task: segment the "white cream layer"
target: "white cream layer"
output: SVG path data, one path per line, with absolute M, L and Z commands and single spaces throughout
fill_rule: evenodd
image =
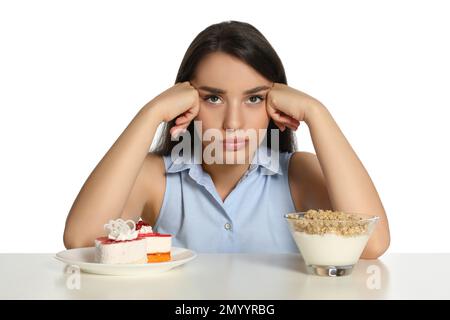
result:
M 164 236 L 165 237 L 152 236 L 150 237 L 146 237 L 146 244 L 147 252 L 148 254 L 157 253 L 162 253 L 169 252 L 171 251 L 171 247 L 172 237 Z
M 341 236 L 333 234 L 326 234 L 322 235 L 308 234 L 304 232 L 294 232 L 294 238 L 307 265 L 338 266 L 353 265 L 357 263 L 364 249 L 369 237 L 367 234 L 355 236 Z
M 137 239 L 137 240 L 122 242 L 103 244 L 101 241 L 95 240 L 95 249 L 96 247 L 95 256 L 97 263 L 114 264 L 139 263 L 147 263 L 147 248 L 145 239 Z

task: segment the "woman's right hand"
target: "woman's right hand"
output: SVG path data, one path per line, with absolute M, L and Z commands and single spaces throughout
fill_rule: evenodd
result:
M 177 83 L 154 98 L 149 104 L 152 104 L 151 108 L 156 110 L 156 113 L 161 121 L 168 122 L 176 118 L 175 125 L 170 129 L 170 133 L 173 137 L 187 129 L 190 123 L 197 115 L 199 111 L 199 92 L 191 85 L 189 81 Z

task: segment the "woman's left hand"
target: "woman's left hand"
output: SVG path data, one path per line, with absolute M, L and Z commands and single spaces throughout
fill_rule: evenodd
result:
M 274 83 L 267 95 L 267 100 L 266 107 L 268 115 L 273 119 L 275 123 L 281 131 L 284 131 L 287 127 L 294 131 L 296 131 L 301 121 L 306 121 L 310 109 L 320 102 L 314 98 L 300 91 L 281 83 Z

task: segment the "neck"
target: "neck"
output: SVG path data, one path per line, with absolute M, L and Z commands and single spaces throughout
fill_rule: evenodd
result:
M 248 169 L 250 165 L 248 164 L 207 164 L 203 163 L 202 166 L 204 171 L 209 174 L 222 201 L 225 201 L 225 199 L 231 192 L 235 187 L 244 174 Z
M 209 174 L 214 182 L 219 181 L 232 179 L 233 180 L 241 178 L 243 174 L 247 171 L 250 166 L 249 164 L 207 164 L 203 162 L 202 165 L 203 170 Z
M 246 155 L 251 154 L 251 156 L 246 156 L 246 160 L 245 163 L 218 164 L 216 163 L 208 164 L 203 160 L 201 165 L 204 171 L 209 174 L 218 192 L 223 201 L 226 197 L 237 184 L 244 174 L 249 168 L 251 164 L 251 160 L 255 155 L 255 151 L 251 152 L 248 150 L 246 150 Z M 236 156 L 233 156 L 233 159 L 236 160 Z M 203 155 L 204 150 L 202 150 Z

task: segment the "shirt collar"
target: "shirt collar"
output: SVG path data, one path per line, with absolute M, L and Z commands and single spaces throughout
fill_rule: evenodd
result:
M 259 167 L 261 167 L 261 171 L 263 174 L 270 175 L 277 174 L 281 175 L 283 174 L 281 169 L 279 152 L 274 150 L 269 149 L 263 142 L 258 148 L 255 153 L 248 170 L 249 172 L 255 170 Z M 170 173 L 178 172 L 190 169 L 202 170 L 201 166 L 200 161 L 194 161 L 194 155 L 190 160 L 186 161 L 186 159 L 182 157 L 177 158 L 171 162 L 166 171 Z

